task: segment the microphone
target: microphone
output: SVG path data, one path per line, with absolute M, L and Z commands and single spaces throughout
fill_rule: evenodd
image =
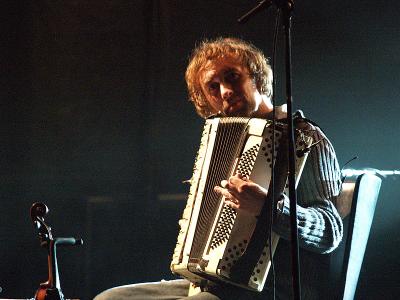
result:
M 255 7 L 248 12 L 244 14 L 244 15 L 237 19 L 237 22 L 242 24 L 248 21 L 251 17 L 259 12 L 263 9 L 268 9 L 273 3 L 273 1 L 271 0 L 264 0 L 260 2 L 259 2 Z

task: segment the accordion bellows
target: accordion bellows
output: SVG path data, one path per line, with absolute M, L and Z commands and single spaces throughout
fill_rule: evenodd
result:
M 265 208 L 260 213 L 260 217 L 251 216 L 241 211 L 236 211 L 225 204 L 222 196 L 214 191 L 214 187 L 237 172 L 268 190 L 267 202 L 275 201 L 270 189 L 272 167 L 275 166 L 275 177 L 278 184 L 275 183 L 274 194 L 278 195 L 284 191 L 287 177 L 287 134 L 286 125 L 278 123 L 273 130 L 271 121 L 262 119 L 250 118 L 229 117 L 225 118 L 215 118 L 206 120 L 202 135 L 199 149 L 195 162 L 187 203 L 180 221 L 180 230 L 171 264 L 171 271 L 198 285 L 205 280 L 220 281 L 256 291 L 262 291 L 271 265 L 270 253 L 274 252 L 279 239 L 278 235 L 269 230 L 270 215 Z M 311 145 L 311 138 L 296 130 L 296 147 L 300 149 Z M 296 159 L 296 181 L 298 182 L 307 154 Z

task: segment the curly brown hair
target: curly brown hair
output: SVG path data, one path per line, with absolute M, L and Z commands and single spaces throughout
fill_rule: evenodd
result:
M 254 81 L 259 92 L 270 97 L 272 96 L 272 86 L 273 74 L 268 60 L 260 50 L 250 43 L 237 38 L 223 38 L 221 37 L 213 40 L 204 40 L 194 49 L 190 57 L 188 66 L 185 75 L 189 96 L 189 100 L 193 102 L 197 112 L 201 117 L 205 118 L 212 113 L 207 100 L 201 88 L 199 75 L 205 68 L 207 62 L 215 61 L 224 57 L 229 56 L 236 58 L 242 64 L 247 67 Z

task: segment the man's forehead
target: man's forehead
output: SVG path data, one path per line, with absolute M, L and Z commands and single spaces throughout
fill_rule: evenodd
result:
M 225 57 L 215 58 L 217 59 L 208 60 L 207 62 L 200 71 L 202 80 L 208 80 L 210 79 L 218 73 L 222 71 L 222 72 L 234 69 L 238 69 L 239 70 L 244 69 L 248 69 L 243 64 L 237 57 L 229 56 L 223 56 Z

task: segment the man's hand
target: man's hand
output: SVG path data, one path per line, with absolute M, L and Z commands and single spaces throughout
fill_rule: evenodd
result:
M 225 203 L 236 210 L 240 210 L 249 214 L 253 216 L 258 216 L 260 213 L 262 207 L 267 196 L 267 191 L 261 186 L 238 174 L 235 175 L 226 180 L 221 181 L 221 186 L 216 186 L 214 189 L 215 191 L 225 197 L 224 199 Z

